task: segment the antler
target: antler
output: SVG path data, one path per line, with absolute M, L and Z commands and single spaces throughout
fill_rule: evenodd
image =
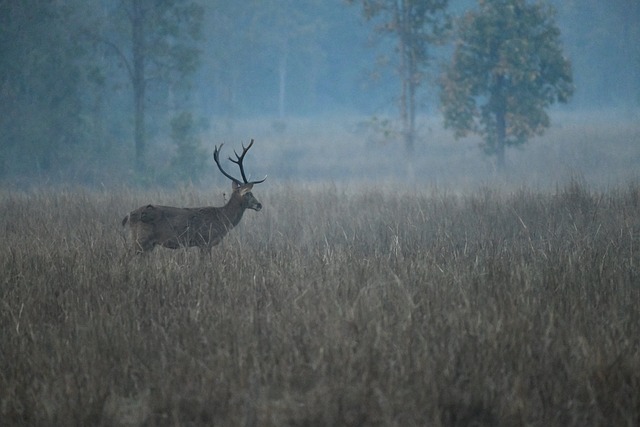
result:
M 244 158 L 246 154 L 253 144 L 255 140 L 251 139 L 250 143 L 246 148 L 242 144 L 243 150 L 242 155 L 238 155 L 234 149 L 234 153 L 236 156 L 236 161 L 229 156 L 229 160 L 238 165 L 240 170 L 241 175 L 243 179 L 244 183 L 224 171 L 219 161 L 219 153 L 221 149 L 224 144 L 220 144 L 220 150 L 216 145 L 215 147 L 213 156 L 216 163 L 219 169 L 223 174 L 225 176 L 234 182 L 239 185 L 252 185 L 264 182 L 266 180 L 266 176 L 263 180 L 253 181 L 249 182 L 244 171 L 243 162 Z

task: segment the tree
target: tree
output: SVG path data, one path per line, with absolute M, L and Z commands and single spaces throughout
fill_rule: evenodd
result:
M 460 21 L 453 56 L 441 79 L 441 106 L 444 116 L 445 127 L 454 129 L 457 138 L 473 133 L 482 136 L 486 153 L 496 156 L 498 168 L 504 168 L 505 147 L 522 144 L 531 136 L 541 134 L 549 125 L 550 121 L 545 109 L 555 102 L 567 102 L 573 92 L 571 64 L 563 55 L 560 40 L 560 32 L 554 21 L 554 11 L 543 2 L 529 3 L 525 0 L 479 0 L 479 10 L 466 13 Z
M 257 60 L 266 63 L 268 67 L 276 70 L 277 78 L 277 105 L 278 119 L 283 120 L 287 114 L 292 82 L 293 81 L 310 89 L 305 91 L 308 102 L 313 103 L 318 72 L 323 60 L 323 55 L 318 44 L 319 36 L 324 32 L 324 26 L 318 15 L 324 0 L 254 0 L 251 6 L 250 31 L 250 43 L 259 49 Z M 241 11 L 246 15 L 247 11 Z
M 170 136 L 176 147 L 176 153 L 171 163 L 174 176 L 172 177 L 181 182 L 191 182 L 195 183 L 199 181 L 204 170 L 205 165 L 206 153 L 201 146 L 197 133 L 197 126 L 190 112 L 184 111 L 177 114 L 170 122 L 171 130 Z
M 199 51 L 195 44 L 200 38 L 203 10 L 199 3 L 179 0 L 121 0 L 118 6 L 113 12 L 118 27 L 103 29 L 103 34 L 92 34 L 100 41 L 116 56 L 125 69 L 132 89 L 134 112 L 134 136 L 136 169 L 140 172 L 145 168 L 146 134 L 146 104 L 148 100 L 148 90 L 150 85 L 171 87 L 181 83 L 187 76 L 195 71 L 199 60 Z
M 33 0 L 17 1 L 0 1 L 0 100 L 0 175 L 17 174 L 29 175 L 61 171 L 70 163 L 78 143 L 83 139 L 82 104 L 81 84 L 84 77 L 81 64 L 84 53 L 83 45 L 77 40 L 77 29 L 74 25 L 75 2 L 68 2 L 63 6 L 56 3 Z
M 446 32 L 450 25 L 450 21 L 447 12 L 448 0 L 346 0 L 350 3 L 362 3 L 362 8 L 365 19 L 370 20 L 380 19 L 380 23 L 375 28 L 375 32 L 382 35 L 388 35 L 397 39 L 396 51 L 399 57 L 399 61 L 396 68 L 401 84 L 399 103 L 403 137 L 408 152 L 413 151 L 415 135 L 416 101 L 416 94 L 426 77 L 425 71 L 433 58 L 429 48 L 444 41 Z

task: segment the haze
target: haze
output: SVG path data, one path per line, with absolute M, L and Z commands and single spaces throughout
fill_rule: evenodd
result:
M 322 183 L 429 186 L 464 188 L 492 183 L 549 187 L 575 177 L 596 186 L 612 186 L 636 179 L 640 156 L 640 4 L 637 0 L 596 1 L 553 1 L 567 57 L 572 61 L 576 92 L 570 103 L 551 109 L 551 127 L 544 135 L 531 140 L 521 149 L 507 150 L 508 170 L 500 174 L 478 146 L 478 138 L 455 140 L 451 131 L 442 128 L 436 81 L 440 65 L 449 59 L 451 44 L 436 51 L 429 83 L 419 95 L 421 105 L 415 154 L 407 156 L 396 134 L 398 83 L 392 67 L 381 64 L 382 57 L 394 62 L 393 40 L 374 37 L 373 24 L 363 21 L 360 5 L 351 6 L 340 0 L 205 2 L 199 67 L 183 84 L 170 87 L 147 85 L 147 168 L 144 174 L 135 171 L 132 88 L 125 67 L 99 41 L 78 47 L 102 54 L 85 56 L 78 68 L 83 84 L 36 48 L 52 36 L 67 44 L 60 28 L 31 28 L 12 24 L 25 21 L 25 8 L 0 6 L 2 46 L 0 93 L 3 99 L 0 135 L 2 171 L 0 177 L 5 186 L 20 187 L 46 183 L 75 183 L 91 186 L 114 186 L 137 183 L 149 186 L 176 186 L 185 182 L 175 161 L 177 149 L 168 123 L 180 112 L 187 111 L 194 117 L 194 149 L 204 164 L 193 183 L 207 187 L 224 183 L 210 158 L 214 145 L 224 143 L 229 151 L 254 138 L 256 143 L 247 166 L 258 178 L 268 174 L 270 183 Z M 58 13 L 70 13 L 78 25 L 68 36 L 81 35 L 82 21 L 99 22 L 110 43 L 121 43 L 126 53 L 126 25 L 108 21 L 120 1 L 67 2 Z M 450 11 L 457 16 L 476 4 L 472 1 L 451 1 Z M 75 92 L 73 103 L 65 101 L 69 91 Z M 60 102 L 38 100 L 63 97 Z

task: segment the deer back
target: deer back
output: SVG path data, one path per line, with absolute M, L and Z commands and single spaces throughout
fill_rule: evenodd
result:
M 151 249 L 154 245 L 160 245 L 170 248 L 198 246 L 203 247 L 213 246 L 219 243 L 229 230 L 239 223 L 242 216 L 242 211 L 231 212 L 227 209 L 215 207 L 184 208 L 156 205 L 146 205 L 130 213 L 129 218 L 130 226 L 135 239 L 143 251 Z

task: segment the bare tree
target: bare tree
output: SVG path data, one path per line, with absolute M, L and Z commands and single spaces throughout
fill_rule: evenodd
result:
M 368 20 L 377 22 L 375 29 L 377 34 L 393 36 L 397 41 L 396 50 L 399 58 L 396 67 L 401 84 L 399 100 L 399 105 L 403 136 L 407 151 L 412 152 L 414 148 L 415 136 L 415 123 L 417 107 L 416 97 L 418 90 L 426 78 L 425 70 L 430 64 L 432 57 L 430 46 L 438 44 L 444 41 L 446 32 L 450 25 L 450 20 L 446 11 L 448 4 L 448 0 L 346 0 L 350 3 L 361 3 L 364 17 Z
M 149 96 L 148 90 L 150 84 L 164 84 L 170 86 L 182 81 L 186 76 L 195 71 L 199 61 L 199 51 L 195 44 L 200 38 L 203 9 L 197 2 L 174 0 L 159 1 L 149 0 L 121 0 L 111 15 L 115 28 L 105 27 L 99 30 L 87 29 L 87 33 L 107 47 L 107 51 L 113 53 L 125 70 L 132 89 L 133 96 L 135 161 L 136 169 L 140 172 L 144 170 L 147 140 L 145 119 L 147 114 L 146 109 Z

